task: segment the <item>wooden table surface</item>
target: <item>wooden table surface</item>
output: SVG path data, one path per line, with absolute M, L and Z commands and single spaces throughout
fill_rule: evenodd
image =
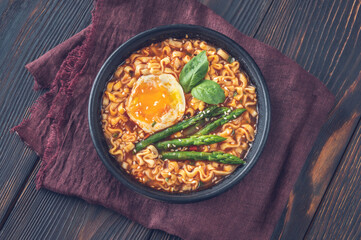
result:
M 292 192 L 272 237 L 276 239 L 361 239 L 361 125 L 360 121 L 361 111 L 361 21 L 360 0 L 203 0 L 202 2 L 224 18 L 242 32 L 278 49 L 321 80 L 336 97 L 336 104 L 323 127 Z M 34 179 L 41 163 L 39 157 L 24 144 L 16 134 L 10 133 L 9 129 L 29 116 L 29 108 L 43 92 L 32 91 L 33 79 L 23 66 L 33 60 L 89 25 L 91 21 L 92 0 L 70 1 L 34 0 L 30 1 L 16 0 L 0 0 L 0 164 L 0 239 L 64 239 L 73 238 L 90 239 L 179 239 L 161 231 L 148 229 L 112 211 L 99 206 L 89 204 L 78 198 L 64 196 L 43 189 L 35 191 Z

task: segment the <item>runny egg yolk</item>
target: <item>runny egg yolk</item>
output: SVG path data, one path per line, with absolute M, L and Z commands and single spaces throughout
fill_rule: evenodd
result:
M 159 80 L 155 80 L 151 82 L 142 82 L 138 87 L 135 92 L 134 102 L 136 104 L 133 110 L 140 120 L 141 120 L 153 123 L 153 121 L 160 122 L 160 117 L 164 115 L 170 108 L 172 104 L 172 101 L 174 98 L 168 90 L 168 89 L 160 84 Z
M 126 108 L 129 117 L 145 131 L 151 133 L 168 127 L 174 124 L 182 118 L 185 110 L 185 100 L 183 90 L 182 88 L 173 75 L 167 74 L 163 74 L 158 76 L 154 75 L 149 75 L 140 77 L 133 87 L 131 94 L 127 102 Z

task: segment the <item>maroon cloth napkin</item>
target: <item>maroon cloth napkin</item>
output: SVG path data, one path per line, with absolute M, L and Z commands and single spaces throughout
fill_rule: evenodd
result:
M 266 239 L 270 237 L 285 205 L 291 189 L 318 134 L 319 130 L 334 102 L 334 98 L 320 81 L 275 49 L 242 34 L 224 20 L 206 7 L 195 1 L 171 1 L 164 0 L 140 1 L 98 1 L 93 12 L 93 22 L 89 27 L 26 66 L 34 77 L 37 87 L 49 88 L 48 92 L 37 100 L 31 111 L 31 117 L 14 129 L 25 142 L 41 156 L 42 162 L 36 182 L 38 188 L 43 187 L 59 193 L 81 197 L 89 202 L 99 204 L 112 209 L 150 228 L 160 229 L 187 239 Z M 108 56 L 125 41 L 138 33 L 156 26 L 175 23 L 197 24 L 216 30 L 232 38 L 247 50 L 259 66 L 269 87 L 272 109 L 272 118 L 268 141 L 258 162 L 247 176 L 237 185 L 229 191 L 210 200 L 186 205 L 170 204 L 148 199 L 129 190 L 115 179 L 106 169 L 98 157 L 91 141 L 87 119 L 87 108 L 90 89 L 97 72 Z

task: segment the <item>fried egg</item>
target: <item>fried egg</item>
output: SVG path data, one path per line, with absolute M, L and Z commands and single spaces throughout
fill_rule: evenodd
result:
M 134 85 L 126 104 L 126 110 L 129 117 L 133 121 L 146 132 L 151 133 L 164 129 L 175 124 L 183 117 L 185 109 L 185 100 L 184 93 L 182 88 L 173 75 L 167 74 L 162 74 L 160 75 L 151 75 L 141 76 Z

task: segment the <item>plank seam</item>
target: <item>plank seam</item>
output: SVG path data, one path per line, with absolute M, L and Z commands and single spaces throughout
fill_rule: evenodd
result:
M 261 21 L 252 37 L 254 38 L 258 34 L 259 30 L 263 24 L 266 17 L 269 12 L 269 11 L 274 3 L 275 1 L 276 0 L 272 0 L 272 1 L 269 5 Z
M 10 204 L 5 213 L 3 218 L 0 223 L 0 232 L 1 232 L 6 222 L 12 211 L 19 199 L 25 188 L 25 187 L 28 183 L 29 179 L 34 171 L 38 163 L 40 158 L 38 156 L 37 159 L 26 177 L 18 190 L 14 198 L 12 199 Z
M 307 235 L 308 235 L 317 215 L 320 210 L 320 208 L 324 199 L 329 191 L 329 189 L 331 186 L 332 182 L 333 182 L 336 175 L 335 173 L 339 170 L 341 163 L 345 156 L 350 146 L 350 144 L 354 138 L 357 131 L 358 126 L 361 124 L 361 118 L 360 116 L 357 123 L 355 126 L 354 130 L 349 139 L 345 148 L 345 149 L 340 158 L 340 160 L 329 182 L 321 199 L 321 200 L 318 205 L 315 212 L 312 217 L 311 221 L 308 226 L 306 231 L 303 237 L 303 239 L 305 239 Z

